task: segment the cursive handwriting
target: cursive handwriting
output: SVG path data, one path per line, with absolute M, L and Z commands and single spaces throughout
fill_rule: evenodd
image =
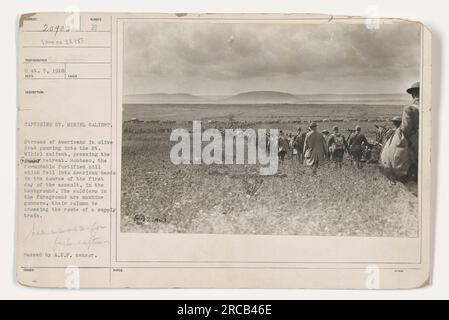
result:
M 102 240 L 101 238 L 94 234 L 90 234 L 88 238 L 75 241 L 74 242 L 71 238 L 67 237 L 56 236 L 53 246 L 53 251 L 55 252 L 59 251 L 60 247 L 82 246 L 89 250 L 94 247 L 97 246 L 110 243 L 108 242 L 110 241 Z
M 27 238 L 38 236 L 58 235 L 72 233 L 79 233 L 88 231 L 92 233 L 106 228 L 106 226 L 97 224 L 96 222 L 89 225 L 76 225 L 60 228 L 50 229 L 38 228 L 37 224 L 33 222 L 32 228 L 30 232 L 27 236 Z
M 106 226 L 94 222 L 94 223 L 86 225 L 75 225 L 64 227 L 47 229 L 40 227 L 34 222 L 33 225 L 26 238 L 29 239 L 37 237 L 51 236 L 55 236 L 53 243 L 53 250 L 56 251 L 61 247 L 82 246 L 89 250 L 96 246 L 97 246 L 109 243 L 109 241 L 104 240 L 97 234 L 101 230 L 106 229 Z M 74 236 L 76 233 L 76 240 Z
M 49 32 L 54 33 L 54 37 L 55 36 L 59 33 L 57 32 L 70 32 L 70 27 L 69 27 L 65 25 L 52 25 L 44 24 L 44 25 L 42 29 L 43 32 Z

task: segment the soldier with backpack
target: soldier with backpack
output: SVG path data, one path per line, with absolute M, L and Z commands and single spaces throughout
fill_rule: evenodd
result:
M 297 156 L 298 162 L 303 163 L 304 160 L 303 155 L 303 150 L 306 134 L 304 131 L 302 134 L 301 130 L 302 131 L 301 127 L 299 127 L 296 134 L 293 139 L 293 144 L 294 154 L 298 155 Z
M 278 139 L 278 156 L 282 165 L 284 162 L 285 156 L 288 152 L 289 147 L 288 138 L 282 130 L 281 129 Z
M 362 168 L 362 164 L 361 160 L 363 153 L 364 147 L 370 147 L 372 146 L 367 140 L 365 136 L 361 131 L 361 128 L 358 124 L 355 128 L 355 133 L 351 134 L 351 135 L 348 142 L 349 148 L 350 153 L 353 159 L 354 164 L 356 168 L 360 169 Z
M 330 135 L 328 142 L 329 149 L 331 160 L 335 162 L 335 167 L 341 168 L 344 154 L 345 150 L 348 150 L 348 145 L 346 140 L 344 136 L 339 132 L 339 128 L 335 125 L 333 128 L 333 134 Z
M 326 154 L 327 156 L 328 151 L 326 147 L 326 143 L 322 134 L 317 131 L 317 125 L 314 121 L 309 126 L 310 130 L 307 134 L 305 139 L 303 151 L 306 165 L 312 167 L 312 174 L 316 175 L 319 165 L 324 161 Z
M 419 122 L 419 98 L 420 86 L 419 81 L 410 87 L 407 91 L 413 97 L 413 104 L 406 106 L 403 110 L 402 117 L 396 117 L 394 123 L 396 128 L 394 132 L 386 142 L 381 154 L 381 163 L 383 167 L 383 171 L 390 180 L 405 182 L 415 195 L 418 176 L 418 152 Z

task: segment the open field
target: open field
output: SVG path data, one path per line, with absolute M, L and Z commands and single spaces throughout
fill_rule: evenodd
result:
M 121 232 L 174 232 L 199 233 L 326 235 L 416 237 L 418 228 L 417 199 L 401 184 L 392 185 L 381 174 L 377 165 L 367 164 L 360 170 L 353 168 L 347 155 L 342 170 L 337 170 L 327 164 L 321 166 L 316 176 L 311 175 L 309 168 L 288 159 L 275 176 L 260 176 L 258 165 L 175 165 L 170 162 L 169 153 L 172 145 L 169 141 L 171 130 L 177 128 L 193 129 L 190 120 L 203 120 L 203 128 L 275 128 L 294 133 L 299 125 L 305 130 L 310 120 L 318 121 L 319 130 L 330 129 L 337 124 L 346 135 L 346 130 L 360 123 L 369 140 L 374 138 L 374 124 L 384 123 L 388 119 L 401 113 L 402 106 L 309 105 L 124 105 L 123 119 L 121 202 Z
M 294 104 L 259 104 L 257 105 L 245 104 L 154 104 L 150 105 L 140 104 L 124 105 L 123 110 L 123 120 L 129 120 L 135 118 L 143 120 L 179 121 L 206 120 L 226 121 L 231 120 L 252 122 L 289 121 L 303 121 L 307 122 L 311 120 L 320 121 L 332 119 L 339 120 L 370 121 L 391 119 L 391 116 L 400 115 L 402 111 L 402 105 L 379 105 L 317 104 L 300 105 Z

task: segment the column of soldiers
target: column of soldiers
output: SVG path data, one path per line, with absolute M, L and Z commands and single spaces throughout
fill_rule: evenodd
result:
M 309 125 L 308 132 L 303 132 L 300 127 L 295 134 L 285 134 L 281 130 L 278 143 L 279 147 L 279 158 L 282 164 L 285 158 L 289 153 L 290 158 L 311 167 L 312 173 L 315 174 L 322 163 L 330 161 L 334 162 L 336 168 L 341 168 L 344 155 L 347 152 L 351 157 L 353 164 L 356 168 L 362 168 L 362 158 L 365 150 L 373 147 L 373 144 L 368 141 L 359 124 L 351 132 L 349 137 L 345 137 L 340 131 L 338 126 L 334 126 L 331 133 L 326 130 L 319 132 L 317 123 L 313 122 Z M 376 144 L 383 145 L 396 131 L 405 138 L 404 141 L 408 144 L 407 149 L 409 153 L 409 163 L 407 172 L 401 177 L 395 177 L 398 179 L 417 181 L 418 157 L 419 110 L 419 101 L 420 85 L 418 81 L 412 85 L 407 91 L 412 97 L 412 103 L 404 108 L 401 116 L 397 116 L 392 119 L 393 129 L 380 128 L 382 133 L 376 141 Z

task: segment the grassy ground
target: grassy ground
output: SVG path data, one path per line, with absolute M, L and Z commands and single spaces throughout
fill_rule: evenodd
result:
M 169 158 L 170 147 L 169 136 L 173 128 L 191 129 L 191 109 L 182 119 L 174 118 L 164 122 L 157 122 L 158 112 L 146 117 L 138 115 L 149 122 L 126 121 L 123 125 L 122 165 L 121 230 L 125 232 L 174 232 L 197 233 L 321 235 L 368 236 L 389 236 L 416 237 L 418 226 L 417 199 L 401 184 L 392 185 L 381 174 L 377 165 L 366 165 L 360 170 L 353 168 L 347 156 L 341 171 L 327 164 L 321 166 L 316 176 L 312 175 L 308 167 L 303 166 L 292 160 L 286 160 L 276 176 L 260 176 L 258 165 L 173 165 Z M 286 117 L 295 109 L 289 105 L 290 110 L 282 109 L 278 112 L 255 109 L 240 115 L 232 108 L 225 110 L 222 106 L 218 117 L 200 117 L 202 111 L 197 112 L 198 119 L 205 118 L 218 122 L 208 123 L 208 127 L 277 128 L 293 133 L 299 125 L 306 129 L 306 115 L 296 109 L 295 116 Z M 369 139 L 374 137 L 374 124 L 386 117 L 384 107 L 371 109 L 351 107 L 335 116 L 319 114 L 311 116 L 319 120 L 320 129 L 329 128 L 336 124 L 343 128 L 352 127 L 357 123 L 361 123 Z M 401 109 L 389 108 L 389 114 L 398 113 Z M 170 107 L 165 107 L 165 112 L 171 112 Z M 322 114 L 326 108 L 317 108 Z M 125 115 L 134 114 L 128 110 Z

